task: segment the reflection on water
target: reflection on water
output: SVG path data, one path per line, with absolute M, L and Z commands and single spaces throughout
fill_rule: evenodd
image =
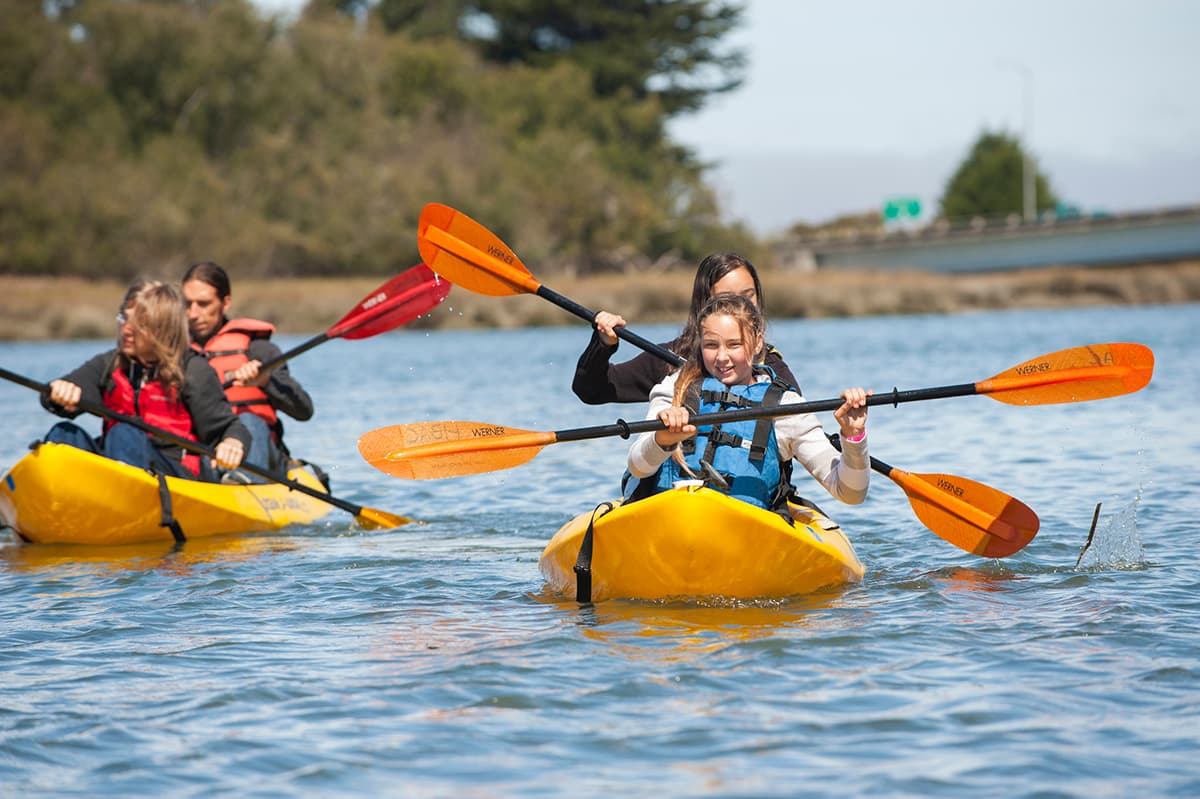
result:
M 720 604 L 689 602 L 650 602 L 615 600 L 588 606 L 540 595 L 528 595 L 538 619 L 551 612 L 557 620 L 552 630 L 525 625 L 526 613 L 512 614 L 509 627 L 497 630 L 494 620 L 448 613 L 444 608 L 414 608 L 389 622 L 387 639 L 374 642 L 372 655 L 404 674 L 478 667 L 481 663 L 508 664 L 518 668 L 528 663 L 530 651 L 577 632 L 583 639 L 603 647 L 595 652 L 617 657 L 628 663 L 651 661 L 661 664 L 696 662 L 735 645 L 785 636 L 825 634 L 846 626 L 841 595 L 834 591 L 798 599 Z
M 690 660 L 720 651 L 730 646 L 806 629 L 815 631 L 839 626 L 843 623 L 827 611 L 839 608 L 842 591 L 829 591 L 789 600 L 733 601 L 722 603 L 715 598 L 686 602 L 651 602 L 616 600 L 582 607 L 572 602 L 556 601 L 557 606 L 572 615 L 574 623 L 585 638 L 606 645 L 612 653 L 635 660 L 648 659 L 665 662 Z
M 932 585 L 944 593 L 975 592 L 996 593 L 1010 591 L 1027 578 L 999 564 L 992 564 L 988 567 L 950 567 L 938 570 L 931 575 Z
M 158 542 L 111 546 L 76 544 L 34 544 L 12 541 L 0 546 L 0 567 L 52 574 L 59 578 L 85 573 L 155 570 L 184 573 L 202 564 L 231 564 L 264 554 L 298 550 L 304 540 L 273 534 L 197 538 L 180 543 Z

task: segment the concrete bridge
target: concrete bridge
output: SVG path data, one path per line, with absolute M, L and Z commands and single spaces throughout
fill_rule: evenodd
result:
M 1063 217 L 1050 216 L 1027 223 L 1016 215 L 1000 219 L 977 219 L 956 225 L 942 220 L 923 228 L 870 234 L 832 234 L 786 239 L 776 245 L 776 254 L 783 267 L 804 270 L 819 268 L 908 269 L 948 272 L 992 271 L 1056 265 L 1094 265 L 1200 259 L 1200 205 L 1124 214 Z

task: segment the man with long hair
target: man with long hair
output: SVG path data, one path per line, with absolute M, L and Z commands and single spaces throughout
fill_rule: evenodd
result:
M 222 267 L 210 260 L 193 264 L 184 274 L 182 284 L 192 348 L 208 360 L 226 391 L 229 402 L 251 434 L 252 439 L 246 462 L 265 469 L 287 471 L 288 452 L 283 440 L 282 413 L 302 422 L 310 419 L 314 411 L 311 397 L 288 370 L 286 363 L 264 372 L 261 367 L 282 353 L 270 339 L 275 327 L 267 322 L 246 318 L 227 318 L 232 296 L 229 277 Z

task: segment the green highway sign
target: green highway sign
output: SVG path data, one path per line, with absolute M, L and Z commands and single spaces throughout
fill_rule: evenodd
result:
M 884 221 L 896 220 L 902 218 L 918 218 L 921 212 L 921 204 L 919 199 L 914 197 L 898 197 L 884 201 L 882 212 Z

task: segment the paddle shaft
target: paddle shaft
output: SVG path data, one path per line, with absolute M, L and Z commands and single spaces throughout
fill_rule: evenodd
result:
M 140 418 L 116 412 L 86 400 L 81 400 L 78 404 L 79 408 L 95 415 L 131 425 L 191 452 L 216 459 L 215 451 L 202 444 L 184 438 L 146 423 Z M 275 473 L 244 462 L 239 468 L 254 475 L 277 482 L 358 516 L 364 512 L 362 507 L 311 488 L 286 476 Z M 50 386 L 25 377 L 0 367 L 0 377 L 46 395 L 50 393 Z
M 842 406 L 844 399 L 840 398 L 785 404 L 769 407 L 755 407 L 695 415 L 688 420 L 690 424 L 698 425 L 777 417 L 836 410 Z M 632 434 L 668 429 L 666 424 L 656 418 L 629 423 L 620 420 L 615 424 L 557 431 L 553 434 L 556 442 L 585 440 L 613 436 L 627 437 Z M 885 395 L 872 395 L 865 400 L 868 405 L 898 404 L 933 399 L 973 395 L 978 393 L 974 383 L 903 391 L 894 390 Z
M 684 359 L 679 355 L 632 332 L 623 326 L 614 328 L 614 333 L 620 338 L 631 343 L 641 349 L 656 356 L 669 363 L 678 366 L 684 364 Z M 539 285 L 536 291 L 537 295 L 572 313 L 590 323 L 594 323 L 596 313 L 543 285 Z
M 269 360 L 261 365 L 259 369 L 260 374 L 265 373 L 285 362 L 314 348 L 332 338 L 329 333 L 325 332 L 311 338 L 300 345 Z M 223 383 L 223 388 L 228 389 L 234 385 L 234 380 L 228 380 Z

